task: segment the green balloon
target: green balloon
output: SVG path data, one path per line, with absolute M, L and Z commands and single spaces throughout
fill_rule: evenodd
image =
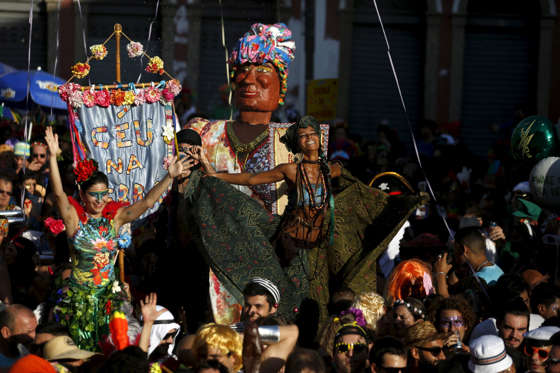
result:
M 529 161 L 537 161 L 552 155 L 556 148 L 556 138 L 554 126 L 547 118 L 540 116 L 531 116 L 520 121 L 513 131 L 511 139 L 511 150 L 513 158 L 517 160 Z

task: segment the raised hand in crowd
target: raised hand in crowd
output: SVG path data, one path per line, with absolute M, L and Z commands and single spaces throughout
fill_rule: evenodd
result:
M 164 308 L 158 311 L 157 311 L 156 307 L 157 303 L 157 293 L 151 293 L 146 296 L 144 300 L 140 300 L 140 304 L 141 312 L 142 316 L 143 326 L 138 346 L 147 353 L 149 348 L 150 342 L 150 336 L 152 327 L 155 321 L 161 315 L 168 310 Z

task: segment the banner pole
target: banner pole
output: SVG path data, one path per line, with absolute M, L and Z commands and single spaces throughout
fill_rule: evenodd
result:
M 123 283 L 125 282 L 124 255 L 124 249 L 120 249 L 119 252 L 118 256 L 119 266 L 119 278 L 121 283 Z
M 121 36 L 122 28 L 121 24 L 117 23 L 114 26 L 116 45 L 116 81 L 121 84 L 121 72 L 120 63 L 121 65 L 120 56 L 120 40 Z

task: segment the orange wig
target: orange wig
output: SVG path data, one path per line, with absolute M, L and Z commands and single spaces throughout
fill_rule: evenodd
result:
M 433 286 L 430 268 L 420 260 L 412 259 L 399 263 L 393 270 L 389 277 L 385 291 L 385 297 L 391 305 L 397 299 L 403 299 L 407 297 L 413 297 L 421 300 L 431 294 L 436 293 Z

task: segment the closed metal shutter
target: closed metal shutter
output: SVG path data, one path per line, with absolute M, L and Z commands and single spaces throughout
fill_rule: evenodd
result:
M 368 139 L 375 138 L 377 125 L 386 118 L 392 127 L 396 129 L 402 142 L 410 144 L 410 137 L 391 69 L 386 52 L 386 45 L 380 28 L 377 23 L 355 23 L 352 32 L 352 51 L 351 66 L 339 68 L 351 68 L 351 79 L 349 99 L 349 123 L 351 132 L 362 136 Z M 397 71 L 411 123 L 415 125 L 421 118 L 422 112 L 424 49 L 425 30 L 420 23 L 420 18 L 411 17 L 407 19 L 413 24 L 385 24 L 386 30 L 392 50 L 393 61 Z
M 510 22 L 510 27 L 501 27 L 481 25 L 467 25 L 465 32 L 464 72 L 463 83 L 462 126 L 461 132 L 462 137 L 468 148 L 474 153 L 481 156 L 486 155 L 495 138 L 489 128 L 492 123 L 502 125 L 512 122 L 515 106 L 520 105 L 534 105 L 535 100 L 536 54 L 532 52 L 536 41 L 520 22 Z M 491 20 L 485 18 L 484 23 L 503 24 L 499 19 Z
M 2 49 L 1 62 L 22 70 L 27 70 L 29 22 L 28 21 L 28 13 L 18 14 L 17 18 L 13 18 L 15 14 L 10 14 L 9 11 L 1 10 L 2 16 L 0 22 L 0 45 Z M 40 66 L 43 70 L 47 70 L 47 16 L 43 5 L 41 5 L 38 12 L 34 12 L 33 23 L 31 53 L 31 69 L 33 70 Z

